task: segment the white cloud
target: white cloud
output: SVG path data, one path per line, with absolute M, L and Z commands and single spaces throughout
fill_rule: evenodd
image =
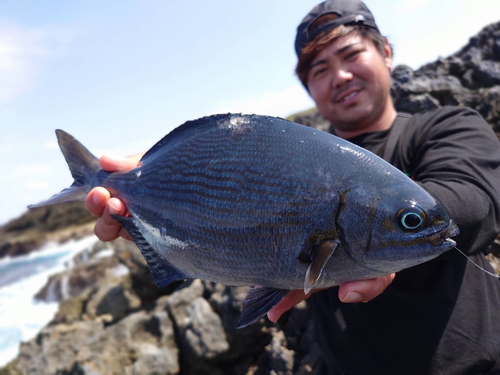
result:
M 398 13 L 410 13 L 415 11 L 426 7 L 435 2 L 437 0 L 407 0 L 397 4 L 395 7 L 395 11 Z
M 99 157 L 104 155 L 112 158 L 121 159 L 127 156 L 132 155 L 149 150 L 152 146 L 158 142 L 162 138 L 157 138 L 145 137 L 144 139 L 132 140 L 128 142 L 113 145 L 105 149 L 100 149 L 90 150 L 95 156 Z
M 43 59 L 61 54 L 65 50 L 66 46 L 76 34 L 67 28 L 50 26 L 39 28 L 30 28 L 14 25 L 3 19 L 2 18 L 0 29 L 0 102 L 8 102 L 24 92 L 31 90 L 36 84 L 36 79 Z
M 310 108 L 315 105 L 308 95 L 304 88 L 299 85 L 294 86 L 275 92 L 268 91 L 261 94 L 261 95 L 242 98 L 232 101 L 228 100 L 223 103 L 216 104 L 214 110 L 210 113 L 223 113 L 232 112 L 250 114 L 270 115 L 275 116 L 285 117 L 291 114 Z
M 45 143 L 43 146 L 44 149 L 58 149 L 59 147 L 57 140 L 53 140 L 55 141 L 50 141 Z
M 455 0 L 453 8 L 448 5 L 449 1 L 423 0 L 424 5 L 429 5 L 429 1 L 433 1 L 432 5 L 423 9 L 413 8 L 419 10 L 412 14 L 405 14 L 398 29 L 394 29 L 389 35 L 396 35 L 395 39 L 389 38 L 395 45 L 395 63 L 410 65 L 413 69 L 417 69 L 423 64 L 435 61 L 439 57 L 446 57 L 457 52 L 468 43 L 469 39 L 490 23 L 498 21 L 500 13 L 500 0 Z M 412 7 L 417 5 L 417 1 L 407 0 L 400 5 L 403 12 L 412 11 Z M 397 12 L 393 12 L 395 18 L 397 19 Z
M 32 164 L 17 165 L 12 173 L 9 177 L 9 179 L 15 179 L 24 178 L 29 176 L 40 175 L 45 175 L 52 171 L 54 164 L 50 163 L 30 163 Z
M 27 181 L 25 185 L 25 188 L 31 190 L 47 190 L 50 184 L 45 181 L 37 180 L 33 180 L 31 181 Z

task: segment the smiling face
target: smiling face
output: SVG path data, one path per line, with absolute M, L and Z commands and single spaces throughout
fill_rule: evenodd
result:
M 339 137 L 348 138 L 367 132 L 384 130 L 390 127 L 396 115 L 390 96 L 390 71 L 392 67 L 392 58 L 390 46 L 387 41 L 384 47 L 385 57 L 378 51 L 371 40 L 356 33 L 351 33 L 335 39 L 320 52 L 312 61 L 307 76 L 307 87 L 321 114 L 330 121 Z

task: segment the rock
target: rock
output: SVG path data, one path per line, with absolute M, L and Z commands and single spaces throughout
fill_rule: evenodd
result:
M 489 246 L 488 251 L 490 253 L 495 257 L 500 257 L 500 239 L 498 238 Z
M 128 314 L 139 309 L 141 306 L 141 300 L 131 288 L 131 281 L 130 277 L 125 277 L 119 278 L 111 276 L 100 282 L 96 292 L 89 299 L 86 306 L 86 312 L 92 319 L 104 315 L 110 315 L 114 321 L 122 318 Z
M 265 349 L 268 356 L 270 362 L 271 372 L 277 375 L 293 375 L 294 359 L 294 351 L 290 350 L 286 347 L 286 339 L 283 331 L 280 331 L 274 334 L 271 342 Z
M 494 43 L 493 50 L 493 56 L 492 56 L 495 60 L 500 61 L 500 34 L 495 41 Z
M 288 118 L 289 120 L 305 126 L 312 127 L 322 131 L 328 132 L 330 128 L 330 123 L 316 110 L 311 113 L 300 114 L 292 116 Z
M 138 358 L 134 364 L 126 369 L 125 373 L 132 375 L 143 375 L 172 374 L 176 374 L 179 372 L 179 368 L 177 358 L 172 351 L 170 351 L 166 348 L 158 347 L 153 344 L 141 344 L 136 349 L 136 354 Z
M 397 111 L 408 113 L 412 114 L 421 112 L 425 112 L 439 108 L 441 106 L 438 100 L 433 97 L 429 94 L 423 94 L 421 95 L 410 95 L 407 97 L 400 98 L 395 104 Z
M 391 75 L 393 80 L 402 84 L 410 83 L 413 78 L 414 73 L 410 66 L 404 65 L 399 65 L 394 68 L 394 69 Z
M 96 220 L 88 212 L 85 208 L 83 202 L 69 203 L 35 209 L 28 211 L 20 217 L 10 221 L 0 228 L 0 258 L 7 256 L 15 256 L 24 255 L 41 248 L 43 244 L 49 241 L 63 242 L 73 238 L 79 238 L 91 234 L 91 229 L 83 224 L 91 224 Z
M 461 90 L 462 86 L 458 78 L 450 75 L 446 75 L 438 78 L 432 79 L 428 77 L 417 77 L 405 83 L 400 83 L 394 79 L 392 87 L 397 93 L 398 95 L 415 94 L 420 94 L 429 93 L 433 95 L 441 95 Z
M 255 352 L 260 352 L 271 341 L 271 335 L 268 327 L 272 325 L 267 318 L 262 318 L 257 322 L 242 329 L 237 329 L 237 325 L 242 307 L 243 301 L 249 289 L 248 287 L 228 287 L 220 284 L 210 283 L 206 283 L 214 285 L 213 292 L 209 298 L 210 304 L 220 317 L 231 349 L 224 356 L 224 360 L 228 361 L 239 360 L 245 355 L 248 355 L 249 347 Z
M 163 295 L 172 293 L 178 286 L 182 284 L 182 281 L 177 281 L 164 288 L 158 288 L 155 283 L 148 266 L 140 251 L 133 242 L 122 239 L 119 239 L 109 243 L 115 251 L 115 256 L 119 259 L 121 263 L 127 267 L 130 272 L 132 280 L 132 287 L 136 294 L 141 297 L 144 307 L 150 309 L 155 305 L 157 299 Z
M 495 273 L 496 274 L 500 276 L 500 259 L 492 254 L 488 254 L 486 257 L 493 269 Z
M 195 373 L 200 373 L 210 368 L 210 364 L 216 360 L 229 349 L 229 345 L 227 341 L 220 317 L 213 310 L 208 302 L 202 297 L 204 290 L 201 280 L 194 280 L 180 288 L 171 295 L 167 300 L 167 308 L 174 321 L 180 342 L 179 346 L 181 350 L 181 363 Z
M 491 87 L 495 85 L 500 85 L 500 62 L 488 61 L 480 61 L 477 65 L 474 71 L 473 76 L 474 78 L 481 87 Z
M 477 64 L 482 60 L 483 56 L 482 51 L 478 48 L 473 46 L 476 43 L 477 39 L 471 38 L 470 41 L 471 47 L 466 50 L 462 53 L 460 55 L 461 59 L 468 65 L 473 65 Z
M 165 311 L 160 312 L 156 312 L 151 315 L 147 315 L 142 312 L 133 315 L 132 318 L 128 318 L 121 323 L 130 334 L 131 339 L 138 343 L 132 345 L 133 351 L 133 355 L 136 359 L 133 365 L 125 370 L 127 374 L 141 375 L 144 374 L 163 374 L 167 375 L 174 374 L 178 374 L 180 370 L 178 356 L 178 350 L 175 341 L 173 324 Z
M 64 324 L 71 324 L 78 321 L 82 319 L 85 310 L 85 306 L 88 299 L 88 295 L 90 294 L 90 290 L 82 295 L 64 300 L 60 303 L 58 311 L 53 319 L 50 323 L 51 325 Z
M 213 311 L 209 303 L 204 299 L 200 297 L 191 302 L 188 307 L 186 313 L 186 318 L 181 325 L 177 325 L 185 334 L 185 344 L 196 357 L 203 358 L 212 359 L 225 352 L 230 348 L 219 316 Z
M 40 332 L 36 338 L 27 343 L 21 344 L 20 351 L 16 367 L 21 374 L 41 375 L 45 375 L 70 372 L 74 365 L 76 355 L 82 348 L 84 344 L 101 332 L 103 328 L 102 322 L 96 321 L 90 322 L 78 322 L 68 325 L 49 326 Z
M 486 89 L 481 89 L 477 91 L 477 102 L 474 107 L 485 119 L 488 123 L 492 125 L 493 129 L 499 137 L 500 133 L 500 85 L 499 85 Z
M 448 58 L 449 74 L 459 78 L 460 77 L 465 73 L 465 65 L 462 59 L 459 58 L 455 56 L 451 56 Z
M 127 274 L 129 270 L 120 263 L 117 257 L 106 257 L 95 261 L 80 265 L 51 276 L 44 287 L 35 295 L 35 299 L 47 302 L 61 301 L 67 298 L 78 296 L 84 290 L 90 286 L 95 285 L 97 282 L 105 277 L 107 273 L 116 274 Z
M 114 325 L 107 327 L 99 320 L 73 323 L 69 325 L 63 324 L 47 327 L 34 339 L 22 345 L 19 359 L 9 365 L 12 371 L 17 371 L 21 374 L 43 375 L 72 373 L 79 374 L 158 374 L 173 375 L 179 373 L 178 350 L 175 344 L 173 325 L 167 314 L 158 312 L 151 314 L 142 311 L 131 315 Z

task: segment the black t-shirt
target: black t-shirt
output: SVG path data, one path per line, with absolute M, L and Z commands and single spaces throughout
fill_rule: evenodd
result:
M 456 251 L 452 250 L 429 262 L 398 272 L 394 281 L 380 296 L 367 303 L 343 304 L 338 300 L 338 287 L 315 293 L 311 298 L 314 307 L 317 336 L 327 367 L 325 374 L 451 374 L 455 375 L 466 374 L 500 373 L 500 285 L 499 281 L 475 267 Z M 448 107 L 422 115 L 415 115 L 405 124 L 390 161 L 395 166 L 407 174 L 441 202 L 461 232 L 457 239 L 457 246 L 485 269 L 492 270 L 482 253 L 500 232 L 500 144 L 488 124 L 472 109 Z M 391 130 L 364 134 L 348 140 L 382 157 Z

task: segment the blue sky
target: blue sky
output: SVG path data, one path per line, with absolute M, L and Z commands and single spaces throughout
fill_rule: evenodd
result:
M 240 112 L 284 116 L 314 106 L 293 74 L 296 59 L 293 48 L 296 26 L 317 1 L 308 0 L 198 1 L 165 0 L 137 1 L 25 1 L 5 0 L 0 3 L 0 198 L 0 225 L 23 213 L 27 204 L 35 203 L 70 185 L 71 177 L 56 143 L 54 130 L 60 128 L 70 132 L 97 155 L 123 156 L 147 149 L 168 132 L 185 121 L 220 112 Z M 500 0 L 366 0 L 383 34 L 388 36 L 395 49 L 395 64 L 406 64 L 416 69 L 422 64 L 455 52 L 484 26 L 500 18 Z

